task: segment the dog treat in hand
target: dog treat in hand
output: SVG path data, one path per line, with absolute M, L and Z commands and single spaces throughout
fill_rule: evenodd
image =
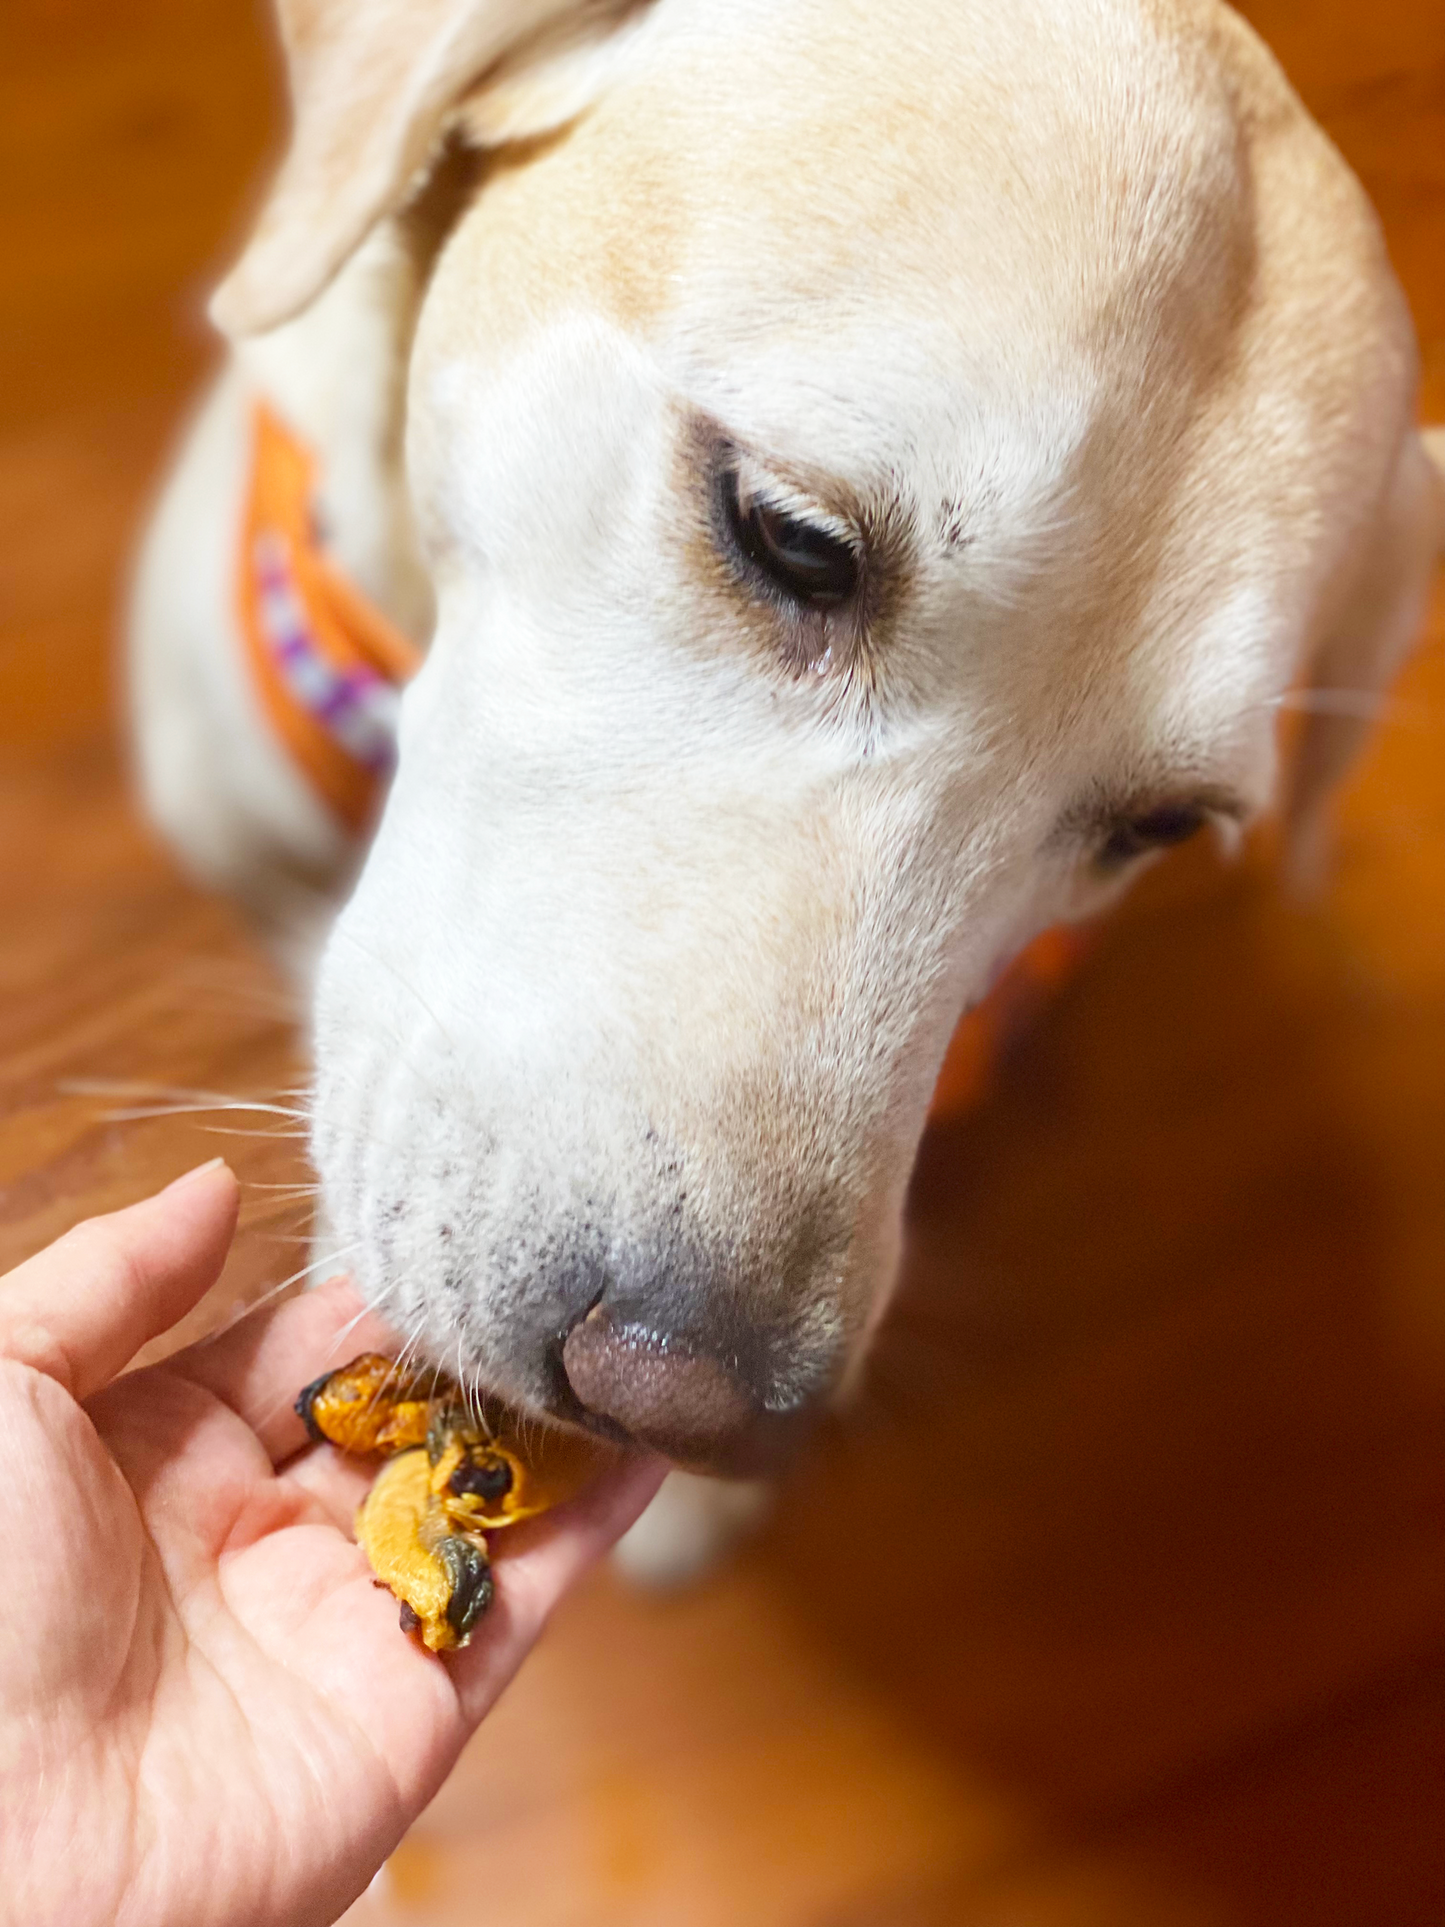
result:
M 356 1517 L 357 1538 L 376 1574 L 400 1602 L 403 1629 L 416 1632 L 432 1652 L 463 1646 L 491 1602 L 493 1587 L 485 1540 L 477 1532 L 453 1532 L 443 1507 L 436 1503 L 427 1451 L 419 1446 L 392 1458 L 380 1471 Z
M 328 1440 L 344 1452 L 355 1455 L 388 1454 L 425 1444 L 432 1411 L 432 1395 L 439 1382 L 435 1373 L 413 1373 L 378 1354 L 365 1354 L 304 1388 L 294 1404 L 314 1441 Z
M 401 1624 L 434 1652 L 463 1647 L 491 1602 L 493 1590 L 486 1534 L 539 1514 L 571 1497 L 612 1458 L 607 1448 L 580 1436 L 531 1426 L 524 1440 L 517 1418 L 489 1400 L 467 1402 L 455 1382 L 431 1369 L 403 1369 L 381 1355 L 367 1354 L 305 1387 L 295 1405 L 313 1439 L 328 1441 L 347 1453 L 388 1457 L 357 1514 L 356 1534 L 379 1580 L 401 1601 Z

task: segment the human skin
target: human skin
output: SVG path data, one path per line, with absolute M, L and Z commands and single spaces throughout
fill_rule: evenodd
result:
M 369 1471 L 308 1443 L 291 1403 L 297 1388 L 343 1356 L 390 1342 L 344 1279 L 246 1318 L 221 1335 L 135 1373 L 123 1370 L 142 1345 L 174 1326 L 217 1278 L 236 1230 L 237 1181 L 218 1162 L 125 1211 L 85 1222 L 0 1281 L 0 1922 L 64 1927 L 322 1927 L 346 1909 L 436 1790 L 570 1585 L 640 1512 L 662 1475 L 654 1461 L 634 1462 L 546 1520 L 515 1529 L 497 1571 L 497 1603 L 470 1648 L 442 1662 L 400 1634 L 395 1601 L 376 1585 L 348 1528 Z

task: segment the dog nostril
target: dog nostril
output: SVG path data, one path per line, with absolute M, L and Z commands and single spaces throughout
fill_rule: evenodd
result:
M 637 1325 L 616 1325 L 605 1306 L 598 1306 L 567 1334 L 561 1358 L 572 1391 L 588 1412 L 612 1422 L 638 1441 L 682 1463 L 719 1471 L 751 1469 L 764 1435 L 777 1429 L 769 1415 L 763 1412 L 738 1374 L 720 1358 L 697 1352 Z

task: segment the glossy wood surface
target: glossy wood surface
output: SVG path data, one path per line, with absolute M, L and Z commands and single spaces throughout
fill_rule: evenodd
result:
M 1445 1915 L 1445 656 L 1441 607 L 1343 804 L 1336 879 L 1318 904 L 1285 901 L 1260 850 L 1232 871 L 1191 850 L 1149 880 L 1009 1062 L 988 1105 L 927 1140 L 914 1192 L 907 1282 L 863 1400 L 783 1494 L 773 1525 L 716 1583 L 674 1601 L 642 1600 L 603 1575 L 571 1607 L 352 1922 L 464 1927 L 1438 1927 Z M 278 80 L 260 17 L 244 0 L 11 0 L 0 84 L 0 1263 L 224 1147 L 248 1182 L 244 1232 L 211 1319 L 300 1265 L 306 1171 L 287 1116 L 266 1111 L 135 1117 L 124 1088 L 197 1090 L 272 1101 L 302 1079 L 284 996 L 225 908 L 189 892 L 131 816 L 115 746 L 112 646 L 127 546 L 163 449 L 211 352 L 198 312 L 277 125 Z M 1445 420 L 1445 21 L 1436 0 L 1258 0 L 1250 11 L 1375 196 L 1423 334 L 1428 412 Z

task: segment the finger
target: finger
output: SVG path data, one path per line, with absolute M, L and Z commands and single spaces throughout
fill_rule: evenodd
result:
M 305 1446 L 309 1435 L 294 1408 L 298 1393 L 315 1378 L 367 1351 L 396 1351 L 398 1338 L 375 1314 L 368 1311 L 350 1278 L 337 1276 L 311 1291 L 251 1313 L 223 1331 L 202 1340 L 167 1360 L 165 1367 L 203 1386 L 238 1413 L 257 1435 L 273 1462 L 278 1464 Z
M 383 1762 L 396 1796 L 396 1832 L 434 1796 L 470 1735 L 527 1654 L 551 1609 L 581 1572 L 625 1529 L 649 1498 L 666 1469 L 653 1460 L 627 1464 L 534 1528 L 517 1528 L 529 1533 L 527 1552 L 497 1566 L 497 1598 L 466 1651 L 440 1660 L 400 1630 L 398 1602 L 370 1571 L 361 1550 L 315 1520 L 264 1536 L 234 1556 L 227 1575 L 227 1598 L 240 1603 L 262 1649 L 278 1655 L 335 1710 L 338 1733 L 363 1736 L 368 1757 Z
M 238 1184 L 223 1159 L 191 1171 L 159 1194 L 123 1210 L 85 1221 L 0 1280 L 0 1353 L 57 1380 L 78 1402 L 90 1396 L 116 1376 L 143 1345 L 175 1324 L 218 1278 L 234 1235 L 238 1209 Z
M 330 1521 L 349 1538 L 354 1538 L 356 1515 L 378 1473 L 378 1461 L 347 1456 L 329 1445 L 319 1445 L 300 1453 L 291 1459 L 279 1475 L 280 1483 L 303 1490 L 320 1506 Z
M 640 1455 L 547 1516 L 490 1537 L 490 1548 L 497 1557 L 495 1619 L 486 1623 L 475 1643 L 449 1662 L 462 1716 L 473 1727 L 487 1714 L 536 1640 L 554 1608 L 591 1565 L 610 1549 L 651 1501 L 669 1468 L 664 1460 Z
M 399 1631 L 397 1603 L 365 1569 L 363 1557 L 353 1550 L 344 1585 L 333 1581 L 324 1615 L 317 1615 L 308 1633 L 311 1670 L 363 1723 L 372 1750 L 387 1761 L 408 1804 L 418 1809 L 436 1790 L 474 1728 L 489 1711 L 534 1644 L 550 1612 L 580 1576 L 638 1516 L 665 1474 L 666 1466 L 651 1458 L 630 1461 L 545 1519 L 491 1537 L 492 1550 L 500 1555 L 504 1539 L 525 1537 L 525 1550 L 496 1564 L 496 1599 L 466 1650 L 439 1660 Z

